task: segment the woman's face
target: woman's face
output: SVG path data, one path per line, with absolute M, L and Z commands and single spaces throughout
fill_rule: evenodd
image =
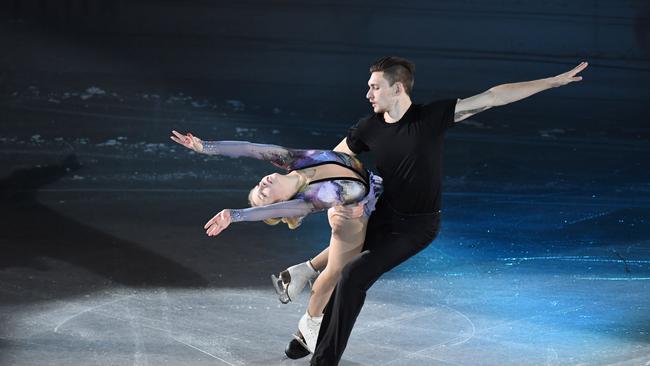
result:
M 254 206 L 258 206 L 267 205 L 281 201 L 285 201 L 292 197 L 295 193 L 292 190 L 291 184 L 286 176 L 277 173 L 273 173 L 262 178 L 258 184 L 250 191 L 249 195 L 250 203 Z

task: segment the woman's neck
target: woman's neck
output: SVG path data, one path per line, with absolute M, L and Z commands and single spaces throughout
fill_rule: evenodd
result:
M 307 176 L 302 172 L 297 171 L 293 171 L 286 175 L 286 176 L 289 180 L 289 181 L 295 188 L 295 193 L 297 193 L 301 191 L 309 182 L 309 180 Z

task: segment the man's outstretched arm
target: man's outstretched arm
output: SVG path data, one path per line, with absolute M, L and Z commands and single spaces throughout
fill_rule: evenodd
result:
M 458 100 L 455 110 L 454 121 L 459 122 L 473 115 L 491 108 L 497 106 L 505 105 L 528 97 L 532 95 L 548 89 L 565 85 L 573 82 L 582 80 L 582 76 L 575 76 L 589 65 L 587 62 L 583 62 L 571 70 L 553 77 L 523 82 L 504 84 L 493 87 L 483 93 L 467 98 Z

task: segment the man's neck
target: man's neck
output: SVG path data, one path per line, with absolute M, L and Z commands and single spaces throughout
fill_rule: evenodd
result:
M 394 123 L 400 120 L 406 112 L 412 103 L 408 96 L 404 98 L 400 98 L 394 105 L 394 106 L 387 111 L 383 113 L 384 121 L 388 123 Z

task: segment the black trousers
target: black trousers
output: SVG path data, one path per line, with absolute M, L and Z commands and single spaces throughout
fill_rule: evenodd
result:
M 401 214 L 391 209 L 388 203 L 379 200 L 376 211 L 372 215 L 369 220 L 365 243 L 361 253 L 343 268 L 341 277 L 335 288 L 325 309 L 316 348 L 311 360 L 311 365 L 338 365 L 347 344 L 351 331 L 364 303 L 367 291 L 379 277 L 425 248 L 435 239 L 439 229 L 440 217 L 439 213 L 419 215 L 409 215 Z

